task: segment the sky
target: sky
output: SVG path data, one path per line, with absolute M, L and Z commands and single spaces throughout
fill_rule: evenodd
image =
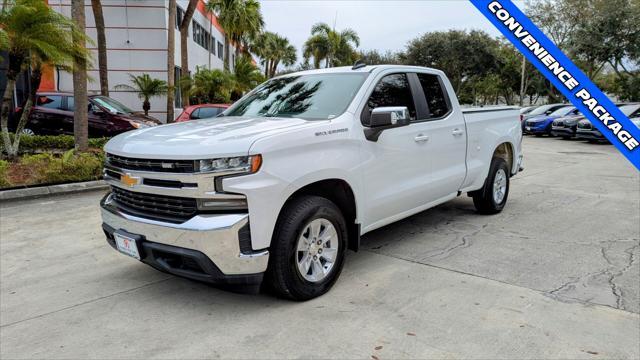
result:
M 261 6 L 266 25 L 266 30 L 285 36 L 298 50 L 298 61 L 302 61 L 301 48 L 309 36 L 311 26 L 318 22 L 324 22 L 338 29 L 351 28 L 357 32 L 361 41 L 359 49 L 368 50 L 376 49 L 383 53 L 388 50 L 395 51 L 403 50 L 409 41 L 427 32 L 434 31 L 444 31 L 452 29 L 475 29 L 484 30 L 493 36 L 500 36 L 497 30 L 468 0 L 409 0 L 397 1 L 375 0 L 361 1 L 341 0 L 261 0 Z M 514 1 L 523 10 L 525 1 Z

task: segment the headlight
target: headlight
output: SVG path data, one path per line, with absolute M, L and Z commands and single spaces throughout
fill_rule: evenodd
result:
M 248 207 L 246 198 L 240 198 L 236 199 L 198 199 L 197 201 L 198 209 L 206 211 L 246 211 Z
M 262 161 L 261 155 L 251 155 L 253 156 L 230 157 L 226 158 L 210 159 L 201 160 L 197 162 L 199 172 L 220 173 L 220 172 L 239 173 L 254 173 L 258 171 L 261 165 Z
M 141 128 L 145 128 L 149 126 L 143 123 L 131 121 L 130 123 L 132 127 L 136 128 L 137 129 Z

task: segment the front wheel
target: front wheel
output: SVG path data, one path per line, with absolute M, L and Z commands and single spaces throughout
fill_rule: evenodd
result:
M 482 189 L 473 192 L 472 195 L 474 204 L 478 212 L 484 214 L 494 214 L 502 211 L 507 201 L 510 183 L 508 166 L 504 159 L 498 158 L 493 158 L 490 167 L 489 173 Z
M 317 297 L 329 291 L 340 275 L 344 261 L 347 238 L 347 226 L 340 209 L 332 202 L 324 198 L 316 196 L 302 196 L 292 200 L 286 205 L 279 217 L 272 242 L 269 268 L 267 274 L 267 283 L 278 296 L 300 301 L 307 300 Z
M 35 134 L 35 133 L 32 129 L 28 128 L 24 128 L 21 133 L 26 136 L 34 136 Z

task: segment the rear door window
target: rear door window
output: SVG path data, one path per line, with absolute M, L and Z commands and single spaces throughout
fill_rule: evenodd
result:
M 428 119 L 435 119 L 445 117 L 450 112 L 451 108 L 449 104 L 445 89 L 443 87 L 438 76 L 431 74 L 418 73 L 417 76 L 424 92 L 430 113 Z
M 36 101 L 37 106 L 49 109 L 53 109 L 62 110 L 62 96 L 54 95 L 38 95 Z
M 209 107 L 204 107 L 206 108 L 200 108 L 199 117 L 200 118 L 208 118 L 215 117 L 219 114 L 221 109 L 217 108 Z
M 362 120 L 364 124 L 368 124 L 373 109 L 380 107 L 395 107 L 404 106 L 408 108 L 411 120 L 416 120 L 416 110 L 407 75 L 403 73 L 398 73 L 385 76 L 381 79 L 368 99 L 367 104 L 364 110 Z

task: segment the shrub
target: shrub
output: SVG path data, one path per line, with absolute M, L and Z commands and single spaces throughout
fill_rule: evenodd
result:
M 0 160 L 0 188 L 2 188 L 11 186 L 11 182 L 9 181 L 8 174 L 9 164 L 8 162 L 4 160 Z
M 5 187 L 21 185 L 32 185 L 51 184 L 97 180 L 101 178 L 104 159 L 104 154 L 100 151 L 84 153 L 76 153 L 75 150 L 69 150 L 62 156 L 49 153 L 44 153 L 32 155 L 25 155 L 17 162 L 13 163 L 9 163 L 5 161 L 0 162 L 0 187 Z
M 74 137 L 69 135 L 59 135 L 55 136 L 47 135 L 34 135 L 32 136 L 22 136 L 20 142 L 20 147 L 19 149 L 20 153 L 28 153 L 40 151 L 55 150 L 66 150 L 73 149 L 75 145 Z M 109 139 L 110 138 L 91 138 L 89 141 L 89 148 L 98 148 L 102 149 Z M 0 139 L 0 150 L 4 151 L 3 141 L 1 136 Z M 10 134 L 11 141 L 13 141 L 15 134 Z

